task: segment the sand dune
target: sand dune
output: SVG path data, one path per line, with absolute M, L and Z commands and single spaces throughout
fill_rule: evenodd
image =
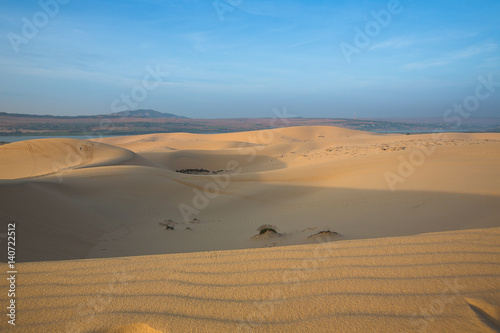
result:
M 389 332 L 442 331 L 459 332 L 494 331 L 499 322 L 500 166 L 500 134 L 464 134 L 383 135 L 329 127 L 300 127 L 251 132 L 208 135 L 177 133 L 108 138 L 99 140 L 43 139 L 0 146 L 0 220 L 5 231 L 7 221 L 17 222 L 17 257 L 19 273 L 19 332 L 136 332 L 235 331 L 331 332 L 372 331 Z M 279 232 L 259 235 L 258 226 L 272 224 Z M 15 331 L 2 320 L 0 328 Z
M 413 135 L 383 135 L 329 127 L 300 127 L 252 132 L 206 135 L 179 133 L 107 138 L 96 142 L 84 140 L 54 139 L 21 142 L 0 147 L 0 216 L 3 221 L 18 221 L 26 240 L 21 260 L 27 261 L 140 255 L 252 248 L 311 243 L 309 236 L 326 229 L 340 233 L 339 239 L 350 239 L 410 235 L 418 233 L 499 226 L 500 208 L 500 136 L 493 134 L 474 134 L 450 133 L 438 138 L 433 134 Z M 426 157 L 391 190 L 385 175 L 389 172 L 397 176 L 403 160 L 409 162 L 416 152 Z M 263 224 L 273 224 L 280 228 L 284 238 L 255 241 L 256 229 Z M 203 169 L 223 172 L 216 175 L 199 175 L 176 173 L 180 169 Z M 158 223 L 171 219 L 175 225 L 172 233 Z
M 64 139 L 41 139 L 39 140 L 33 140 L 17 142 L 6 145 L 0 146 L 0 179 L 13 179 L 37 177 L 56 173 L 72 169 L 87 167 L 95 167 L 105 165 L 112 165 L 120 163 L 133 158 L 133 153 L 124 149 L 86 140 Z
M 20 294 L 18 301 L 21 311 L 16 329 L 7 326 L 3 320 L 0 324 L 3 332 L 150 332 L 154 329 L 163 332 L 366 332 L 495 332 L 500 304 L 500 228 L 494 228 L 367 240 L 346 241 L 274 248 L 86 260 L 27 263 L 18 265 Z M 108 330 L 131 324 L 135 325 L 112 331 Z

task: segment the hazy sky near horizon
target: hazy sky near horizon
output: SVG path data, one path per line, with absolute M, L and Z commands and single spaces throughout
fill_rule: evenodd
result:
M 211 1 L 123 0 L 118 1 L 44 0 L 39 1 L 5 0 L 0 3 L 0 84 L 1 112 L 65 115 L 105 114 L 126 109 L 151 109 L 196 118 L 251 117 L 274 117 L 273 109 L 287 108 L 288 114 L 305 117 L 352 117 L 355 111 L 358 117 L 440 117 L 455 104 L 478 102 L 470 116 L 479 117 L 500 116 L 500 84 L 480 89 L 481 100 L 474 97 L 481 77 L 500 83 L 500 0 L 492 0 L 311 1 L 217 0 Z

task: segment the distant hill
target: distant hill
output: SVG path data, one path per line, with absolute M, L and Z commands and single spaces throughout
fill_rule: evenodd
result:
M 185 119 L 189 119 L 186 117 L 184 117 L 173 114 L 168 113 L 164 113 L 157 111 L 149 109 L 137 109 L 139 110 L 134 110 L 122 111 L 117 113 L 113 113 L 107 116 L 116 117 L 126 117 L 147 118 L 162 118 Z
M 117 112 L 117 113 L 97 115 L 83 116 L 63 116 L 43 115 L 21 114 L 0 112 L 0 116 L 16 117 L 23 118 L 37 118 L 60 119 L 83 119 L 102 118 L 106 117 L 111 118 L 124 118 L 128 117 L 141 118 L 158 118 L 181 119 L 187 119 L 189 118 L 167 113 L 163 113 L 155 110 L 147 109 L 140 109 L 136 110 L 132 110 Z

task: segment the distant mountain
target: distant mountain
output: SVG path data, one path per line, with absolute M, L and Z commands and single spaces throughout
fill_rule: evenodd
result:
M 157 111 L 149 109 L 139 109 L 137 110 L 131 110 L 118 112 L 116 113 L 99 115 L 79 116 L 64 116 L 42 115 L 23 114 L 11 113 L 0 112 L 0 116 L 16 117 L 23 118 L 39 118 L 62 119 L 81 119 L 104 118 L 124 118 L 128 117 L 139 118 L 157 118 L 184 119 L 189 119 L 189 118 L 168 113 L 164 113 Z
M 185 117 L 179 116 L 174 114 L 166 113 L 164 113 L 157 111 L 149 109 L 140 109 L 136 110 L 132 110 L 124 111 L 113 113 L 107 116 L 118 117 L 126 117 L 147 118 L 165 118 L 184 119 L 188 119 Z

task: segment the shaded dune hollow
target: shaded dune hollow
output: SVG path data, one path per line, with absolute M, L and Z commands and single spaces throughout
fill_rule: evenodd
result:
M 166 169 L 173 171 L 188 169 L 196 169 L 207 170 L 213 172 L 221 171 L 231 173 L 248 173 L 282 169 L 286 167 L 286 163 L 278 161 L 273 162 L 272 158 L 268 156 L 247 156 L 243 155 L 238 151 L 194 151 L 175 151 L 168 154 L 164 159 L 163 164 Z M 248 161 L 251 157 L 251 162 Z

